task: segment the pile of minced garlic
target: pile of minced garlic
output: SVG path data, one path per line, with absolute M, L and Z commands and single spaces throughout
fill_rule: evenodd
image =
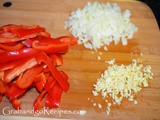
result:
M 127 45 L 127 43 L 128 39 L 132 39 L 134 34 L 138 29 L 130 20 L 131 13 L 128 9 L 123 12 L 121 12 L 121 8 L 115 3 L 111 3 L 107 2 L 108 3 L 102 3 L 96 2 L 92 3 L 88 2 L 84 7 L 83 9 L 78 8 L 77 10 L 73 11 L 69 17 L 65 22 L 65 28 L 69 28 L 69 29 L 71 33 L 74 37 L 78 38 L 78 42 L 79 44 L 83 44 L 87 48 L 96 50 L 102 47 L 106 50 L 107 50 L 107 46 L 112 42 L 116 44 L 120 42 L 118 41 L 121 41 L 123 45 Z
M 135 105 L 136 104 L 138 103 L 134 98 L 135 93 L 139 92 L 142 88 L 143 87 L 148 87 L 148 80 L 153 78 L 153 74 L 151 71 L 151 66 L 149 65 L 144 67 L 143 64 L 138 63 L 138 60 L 133 59 L 131 64 L 126 66 L 122 64 L 123 65 L 117 66 L 119 65 L 115 64 L 115 60 L 114 59 L 108 62 L 110 65 L 104 72 L 94 85 L 94 89 L 92 92 L 94 96 L 99 96 L 99 93 L 107 103 L 106 110 L 106 111 L 109 116 L 110 110 L 110 106 L 111 108 L 112 104 L 117 105 L 115 104 L 120 105 L 124 97 L 125 98 L 129 100 L 127 101 L 133 101 Z M 97 106 L 95 105 L 97 104 L 99 108 L 101 108 L 103 107 L 100 103 L 94 103 L 93 106 Z M 112 99 L 112 102 L 107 101 L 107 99 L 108 97 Z

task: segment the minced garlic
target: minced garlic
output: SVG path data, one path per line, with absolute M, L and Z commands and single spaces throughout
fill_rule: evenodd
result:
M 101 60 L 101 57 L 99 56 L 96 58 L 99 60 Z
M 94 96 L 97 96 L 101 94 L 103 98 L 107 102 L 108 102 L 107 107 L 107 111 L 106 109 L 107 114 L 109 114 L 111 105 L 117 104 L 119 105 L 123 99 L 123 98 L 127 98 L 129 102 L 130 101 L 133 101 L 134 105 L 135 104 L 139 103 L 135 100 L 134 99 L 134 94 L 142 89 L 142 87 L 148 87 L 148 80 L 153 78 L 153 74 L 151 71 L 151 66 L 148 65 L 148 66 L 143 67 L 143 64 L 139 64 L 139 63 L 137 60 L 133 59 L 131 64 L 126 66 L 122 64 L 123 65 L 117 66 L 119 65 L 115 64 L 115 59 L 112 60 L 107 62 L 112 66 L 110 66 L 108 67 L 97 81 L 96 85 L 95 83 L 94 85 L 94 89 L 92 92 Z M 107 100 L 108 97 L 112 98 L 112 103 L 110 103 Z
M 102 108 L 102 106 L 99 102 L 98 104 L 98 107 L 101 108 Z

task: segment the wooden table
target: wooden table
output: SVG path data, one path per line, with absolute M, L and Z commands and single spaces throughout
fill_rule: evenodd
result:
M 160 32 L 154 16 L 149 7 L 141 2 L 135 1 L 115 1 L 123 10 L 127 9 L 131 10 L 132 15 L 130 20 L 139 28 L 138 32 L 134 34 L 134 39 L 129 42 L 127 46 L 117 45 L 118 46 L 110 45 L 109 47 L 109 51 L 106 52 L 102 50 L 93 53 L 92 51 L 84 48 L 83 46 L 79 45 L 73 46 L 65 56 L 64 54 L 64 66 L 60 68 L 63 69 L 69 75 L 70 89 L 68 92 L 63 94 L 62 99 L 61 105 L 59 109 L 53 109 L 61 112 L 48 115 L 47 113 L 38 115 L 35 117 L 52 118 L 81 119 L 121 119 L 125 120 L 131 119 L 136 120 L 141 119 L 145 120 L 156 119 L 156 120 L 160 119 L 160 52 Z M 109 116 L 106 114 L 104 109 L 100 109 L 96 107 L 93 107 L 92 99 L 94 99 L 91 93 L 93 85 L 100 76 L 101 73 L 107 68 L 108 64 L 103 61 L 109 60 L 114 57 L 119 64 L 127 64 L 131 63 L 131 58 L 138 58 L 142 59 L 144 65 L 151 65 L 153 69 L 152 71 L 155 75 L 154 74 L 154 79 L 149 81 L 149 87 L 144 89 L 136 95 L 138 103 L 138 105 L 134 105 L 133 103 L 126 101 L 122 102 L 122 105 L 118 108 L 112 109 Z M 87 0 L 9 0 L 12 2 L 12 6 L 8 7 L 3 7 L 4 0 L 0 0 L 0 26 L 7 24 L 19 24 L 32 25 L 37 24 L 46 28 L 48 32 L 52 33 L 52 37 L 57 37 L 66 35 L 70 35 L 68 30 L 64 30 L 64 22 L 68 17 L 72 11 L 77 9 L 78 7 L 82 8 L 87 2 Z M 21 98 L 23 110 L 31 110 L 34 100 L 38 94 L 36 90 L 32 88 L 25 96 Z M 4 108 L 9 107 L 8 111 L 13 109 L 8 100 L 5 97 L 0 105 L 0 113 L 2 118 Z M 33 114 L 13 114 L 13 116 L 28 116 L 33 117 Z M 75 112 L 80 110 L 85 110 L 87 113 L 84 115 L 80 115 Z M 101 60 L 97 60 L 97 56 L 100 54 L 98 53 L 102 51 Z M 97 99 L 101 102 L 103 98 L 100 97 Z M 102 2 L 107 2 L 104 0 L 98 0 Z M 142 52 L 143 56 L 140 55 Z M 89 97 L 91 100 L 88 100 Z M 70 111 L 70 113 L 66 112 Z

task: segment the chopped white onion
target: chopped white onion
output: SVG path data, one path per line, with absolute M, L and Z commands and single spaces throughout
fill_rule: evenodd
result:
M 134 34 L 138 29 L 134 24 L 130 22 L 130 18 L 131 14 L 129 10 L 128 9 L 123 12 L 121 12 L 121 10 L 119 6 L 115 3 L 111 3 L 101 4 L 97 2 L 92 3 L 88 2 L 87 4 L 82 10 L 78 8 L 77 10 L 72 12 L 70 17 L 65 21 L 65 28 L 69 28 L 71 33 L 73 36 L 78 38 L 78 42 L 79 44 L 83 44 L 87 48 L 96 50 L 104 46 L 109 45 L 112 41 L 116 44 L 121 40 L 123 45 L 127 45 L 127 39 L 132 39 Z

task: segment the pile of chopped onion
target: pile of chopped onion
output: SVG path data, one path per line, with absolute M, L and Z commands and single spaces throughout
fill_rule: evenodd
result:
M 109 3 L 103 4 L 96 2 L 92 4 L 93 3 L 88 2 L 87 4 L 82 10 L 78 8 L 77 10 L 72 12 L 70 17 L 65 21 L 65 28 L 69 28 L 71 33 L 73 36 L 78 38 L 78 42 L 79 44 L 83 44 L 87 48 L 96 50 L 102 47 L 106 50 L 107 50 L 107 45 L 109 45 L 113 41 L 116 45 L 121 39 L 121 41 L 123 45 L 127 45 L 127 40 L 133 38 L 133 35 L 138 29 L 134 24 L 130 22 L 130 18 L 131 14 L 129 10 L 125 10 L 124 12 L 121 12 L 121 8 L 115 3 Z

